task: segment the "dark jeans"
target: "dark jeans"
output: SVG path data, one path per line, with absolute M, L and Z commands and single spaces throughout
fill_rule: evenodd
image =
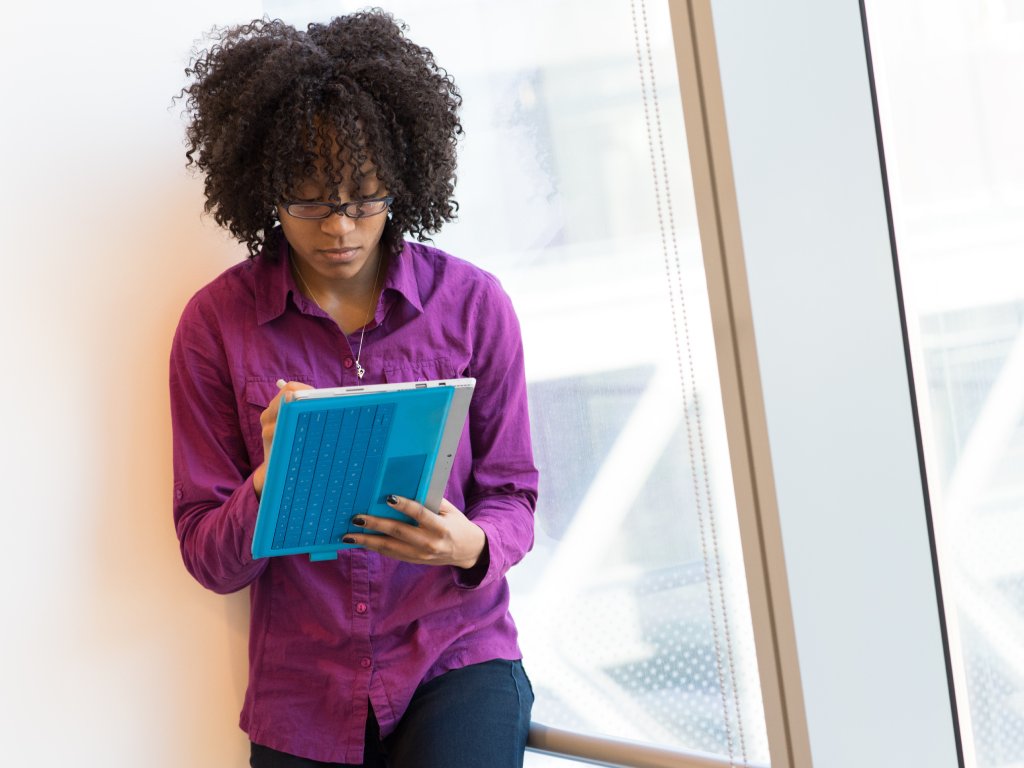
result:
M 367 725 L 366 746 L 362 768 L 522 768 L 534 696 L 530 683 L 519 661 L 494 660 L 451 671 L 420 686 L 395 731 L 382 741 L 379 737 L 378 726 L 371 710 Z M 349 764 L 319 762 L 289 755 L 252 743 L 250 765 L 255 768 L 340 768 Z

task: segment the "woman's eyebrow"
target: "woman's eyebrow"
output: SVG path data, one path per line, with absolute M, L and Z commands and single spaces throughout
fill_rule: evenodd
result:
M 340 199 L 344 191 L 351 200 L 377 198 L 382 196 L 384 187 L 383 182 L 379 179 L 369 175 L 358 189 L 349 183 L 330 181 L 324 182 L 310 179 L 295 185 L 292 193 L 296 199 L 319 200 Z
M 322 195 L 321 191 L 316 191 L 312 192 L 301 188 L 292 192 L 291 197 L 296 200 L 309 201 L 325 200 L 327 198 Z

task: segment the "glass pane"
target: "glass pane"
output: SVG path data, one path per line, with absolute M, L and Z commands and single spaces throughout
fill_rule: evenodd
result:
M 463 91 L 465 135 L 459 161 L 460 220 L 437 237 L 437 245 L 496 273 L 514 300 L 523 326 L 536 454 L 542 475 L 535 548 L 509 576 L 525 660 L 537 694 L 534 719 L 547 725 L 767 763 L 767 747 L 710 324 L 666 2 L 530 0 L 513 4 L 496 0 L 395 0 L 387 8 L 410 25 L 410 38 L 429 46 Z M 357 8 L 354 4 L 282 2 L 264 2 L 266 12 L 297 24 Z
M 926 445 L 926 461 L 940 554 L 940 571 L 947 608 L 957 692 L 968 765 L 1001 768 L 1024 765 L 1024 559 L 1019 554 L 1024 535 L 1024 265 L 1024 99 L 1024 4 L 1017 0 L 992 0 L 983 3 L 915 0 L 872 0 L 867 6 L 917 390 Z

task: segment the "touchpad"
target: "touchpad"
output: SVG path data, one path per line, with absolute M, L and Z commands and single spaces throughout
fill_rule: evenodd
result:
M 388 460 L 382 477 L 379 503 L 386 504 L 386 495 L 392 494 L 415 499 L 427 457 L 425 453 L 407 456 L 395 457 Z

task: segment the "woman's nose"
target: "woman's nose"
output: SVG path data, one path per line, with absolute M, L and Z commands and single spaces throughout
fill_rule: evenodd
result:
M 356 220 L 343 214 L 332 212 L 330 215 L 321 221 L 321 226 L 324 232 L 334 235 L 343 235 L 352 231 L 356 225 Z

